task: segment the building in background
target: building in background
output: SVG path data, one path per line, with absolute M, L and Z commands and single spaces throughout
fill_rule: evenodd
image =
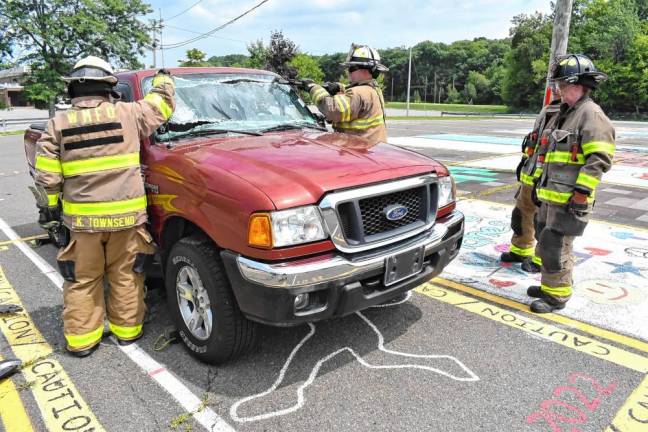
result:
M 22 84 L 30 72 L 29 66 L 17 66 L 9 69 L 0 70 L 0 106 L 10 107 L 25 106 L 32 106 L 26 99 L 24 93 L 24 88 Z

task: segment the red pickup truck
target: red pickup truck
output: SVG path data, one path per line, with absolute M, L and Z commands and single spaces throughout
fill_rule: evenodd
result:
M 230 360 L 255 346 L 257 323 L 287 326 L 342 316 L 394 299 L 438 274 L 458 253 L 464 233 L 464 216 L 455 209 L 455 184 L 443 164 L 411 151 L 383 143 L 374 145 L 354 136 L 330 132 L 287 82 L 271 72 L 232 68 L 171 68 L 175 78 L 177 107 L 171 120 L 140 146 L 149 205 L 150 228 L 158 244 L 169 308 L 184 343 L 197 358 L 212 363 Z M 154 70 L 118 73 L 118 89 L 124 101 L 140 100 L 150 87 Z M 40 133 L 38 125 L 26 132 L 25 143 L 29 155 Z

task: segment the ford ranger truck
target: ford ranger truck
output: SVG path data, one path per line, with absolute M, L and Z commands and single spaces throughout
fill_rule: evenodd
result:
M 445 165 L 422 155 L 383 142 L 373 146 L 361 138 L 328 131 L 289 84 L 272 72 L 232 68 L 171 68 L 175 79 L 177 107 L 170 121 L 141 143 L 141 163 L 147 191 L 150 229 L 158 245 L 169 310 L 185 345 L 196 358 L 209 363 L 221 363 L 238 357 L 257 344 L 257 325 L 290 326 L 343 316 L 405 296 L 406 292 L 438 275 L 458 253 L 463 238 L 464 216 L 455 209 L 455 185 Z M 117 88 L 124 101 L 140 100 L 150 88 L 155 70 L 120 72 Z M 27 153 L 31 155 L 40 130 L 31 127 L 25 134 Z

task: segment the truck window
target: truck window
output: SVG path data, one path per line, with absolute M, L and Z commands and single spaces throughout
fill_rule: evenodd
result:
M 286 83 L 274 75 L 266 74 L 199 73 L 193 74 L 174 75 L 176 108 L 163 133 L 158 133 L 157 138 L 163 141 L 207 130 L 233 130 L 256 131 L 281 125 L 316 126 L 317 121 L 299 95 Z M 144 79 L 142 87 L 146 93 L 151 87 L 153 78 L 149 77 Z
M 121 94 L 121 101 L 126 102 L 132 102 L 133 100 L 133 94 L 131 86 L 128 82 L 123 82 L 121 81 L 116 84 L 115 90 Z

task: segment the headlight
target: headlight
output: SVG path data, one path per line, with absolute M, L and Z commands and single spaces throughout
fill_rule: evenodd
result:
M 290 246 L 322 240 L 327 238 L 319 211 L 316 207 L 311 206 L 267 213 L 253 214 L 250 220 L 248 240 L 250 245 L 265 248 Z
M 438 182 L 439 187 L 439 191 L 438 208 L 444 207 L 455 201 L 455 188 L 454 179 L 450 176 L 446 176 L 444 177 L 439 177 Z
M 271 212 L 273 246 L 278 247 L 307 243 L 320 240 L 327 238 L 319 211 L 316 207 L 312 206 L 304 207 L 275 212 Z

